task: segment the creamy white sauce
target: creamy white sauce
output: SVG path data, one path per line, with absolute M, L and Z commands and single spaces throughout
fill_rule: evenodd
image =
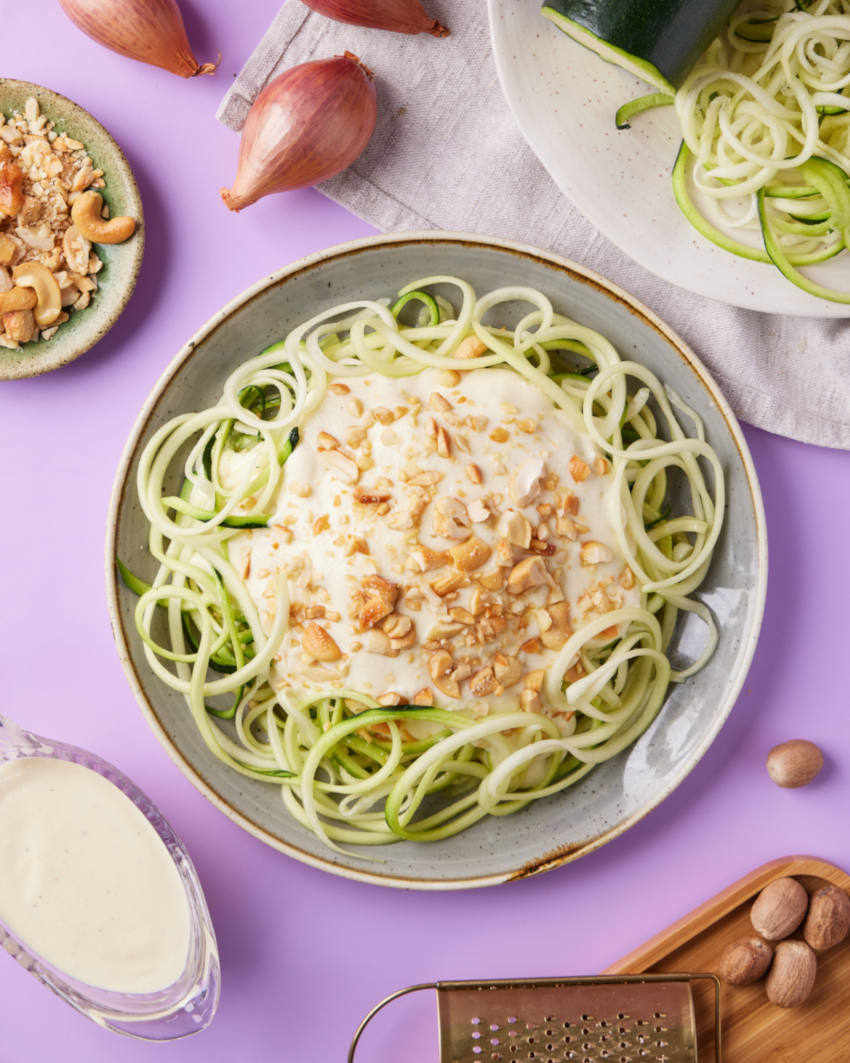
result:
M 638 602 L 638 592 L 625 567 L 608 514 L 616 510 L 611 473 L 585 433 L 578 432 L 546 394 L 511 370 L 490 368 L 449 375 L 434 369 L 409 378 L 392 379 L 376 374 L 336 381 L 302 427 L 300 443 L 284 467 L 284 481 L 270 528 L 240 534 L 231 541 L 231 552 L 269 629 L 275 610 L 274 583 L 279 570 L 286 572 L 292 604 L 291 623 L 272 668 L 275 686 L 301 693 L 342 686 L 377 697 L 471 709 L 476 714 L 517 707 L 529 673 L 546 668 L 557 654 L 551 631 L 541 644 L 549 608 L 566 601 L 572 630 L 603 612 Z M 415 644 L 386 652 L 382 621 L 366 629 L 356 597 L 375 575 L 399 589 L 394 614 L 411 621 Z M 547 574 L 545 582 L 517 595 L 507 590 L 511 569 L 536 553 L 522 538 L 529 526 Z M 459 574 L 456 548 L 472 538 L 482 544 L 487 560 L 462 575 L 461 584 L 446 595 L 434 592 L 433 581 Z M 480 695 L 471 679 L 493 665 L 496 654 L 521 662 L 520 677 Z M 460 672 L 458 697 L 447 694 L 434 681 L 431 662 L 435 652 L 446 646 Z M 341 653 L 336 660 L 315 659 L 304 640 L 310 623 L 326 631 Z M 422 572 L 422 547 L 444 556 L 445 562 Z M 506 623 L 481 624 L 498 609 Z M 236 479 L 247 456 L 239 455 L 230 473 Z
M 185 967 L 190 937 L 190 913 L 182 881 L 169 853 L 148 820 L 122 791 L 97 773 L 78 764 L 47 758 L 24 758 L 0 764 L 0 920 L 35 953 L 70 976 L 89 985 L 118 992 L 138 994 L 161 990 L 176 981 Z

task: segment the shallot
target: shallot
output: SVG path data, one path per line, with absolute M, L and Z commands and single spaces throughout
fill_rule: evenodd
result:
M 429 33 L 439 37 L 448 36 L 449 30 L 427 14 L 419 0 L 304 0 L 308 7 L 334 20 L 364 27 L 382 29 L 409 34 Z
M 217 64 L 210 63 L 199 64 L 191 50 L 180 10 L 175 0 L 59 0 L 60 6 L 79 29 L 98 43 L 117 53 L 167 70 L 185 78 L 214 73 Z
M 335 175 L 351 164 L 364 150 L 374 130 L 377 111 L 373 74 L 352 52 L 341 56 L 303 63 L 284 72 L 263 89 L 250 108 L 242 132 L 236 178 L 231 189 L 221 189 L 222 199 L 230 209 L 237 211 L 269 194 L 314 185 Z

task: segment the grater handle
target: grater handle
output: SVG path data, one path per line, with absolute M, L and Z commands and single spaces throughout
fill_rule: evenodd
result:
M 389 995 L 372 1008 L 363 1019 L 356 1030 L 351 1042 L 347 1059 L 347 1063 L 353 1063 L 357 1045 L 363 1032 L 371 1020 L 387 1005 L 403 996 L 419 991 L 428 989 L 437 990 L 442 983 L 422 983 L 400 989 Z

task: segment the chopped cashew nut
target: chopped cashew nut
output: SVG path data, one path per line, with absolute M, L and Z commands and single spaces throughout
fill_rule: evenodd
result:
M 515 510 L 505 510 L 499 519 L 497 529 L 510 543 L 523 549 L 528 549 L 531 543 L 532 535 L 532 528 L 530 523 L 523 514 Z
M 535 499 L 540 492 L 546 472 L 545 460 L 541 458 L 531 458 L 522 464 L 513 474 L 510 479 L 510 491 L 515 502 L 520 508 L 528 505 Z
M 9 312 L 2 315 L 3 327 L 10 340 L 19 343 L 27 343 L 32 339 L 36 331 L 36 325 L 32 310 L 28 309 L 22 309 Z
M 26 287 L 14 287 L 7 291 L 0 293 L 0 314 L 10 313 L 20 310 L 31 310 L 36 306 L 37 300 L 36 292 L 32 288 Z
M 527 590 L 543 584 L 547 582 L 547 576 L 544 563 L 539 556 L 534 556 L 525 559 L 513 567 L 508 578 L 508 591 L 513 594 L 520 594 Z
M 5 162 L 0 167 L 0 213 L 12 217 L 18 215 L 24 204 L 23 182 L 24 176 L 20 167 L 14 162 Z
M 470 359 L 479 357 L 483 355 L 487 352 L 487 348 L 483 341 L 474 335 L 467 337 L 459 344 L 454 353 L 456 359 Z
M 586 566 L 609 562 L 614 559 L 613 551 L 608 547 L 603 544 L 596 541 L 588 541 L 582 544 L 580 552 L 581 556 L 581 564 Z
M 454 662 L 450 654 L 446 650 L 441 650 L 432 655 L 429 662 L 429 673 L 437 689 L 448 696 L 456 699 L 460 696 L 459 682 L 449 674 L 453 668 Z
M 0 236 L 0 266 L 8 266 L 12 264 L 18 252 L 18 246 L 12 238 L 3 232 Z
M 492 553 L 492 548 L 475 536 L 471 536 L 465 542 L 450 548 L 449 552 L 457 568 L 464 572 L 472 571 L 485 563 L 490 557 Z
M 342 656 L 340 648 L 330 634 L 317 623 L 312 622 L 306 625 L 302 641 L 302 646 L 305 652 L 313 659 L 324 662 L 337 660 Z

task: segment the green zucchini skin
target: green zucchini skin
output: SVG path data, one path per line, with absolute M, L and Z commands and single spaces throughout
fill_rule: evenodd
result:
M 600 55 L 603 59 L 626 69 L 666 92 L 673 92 L 682 82 L 711 42 L 721 32 L 740 0 L 546 0 L 541 12 L 571 37 Z

